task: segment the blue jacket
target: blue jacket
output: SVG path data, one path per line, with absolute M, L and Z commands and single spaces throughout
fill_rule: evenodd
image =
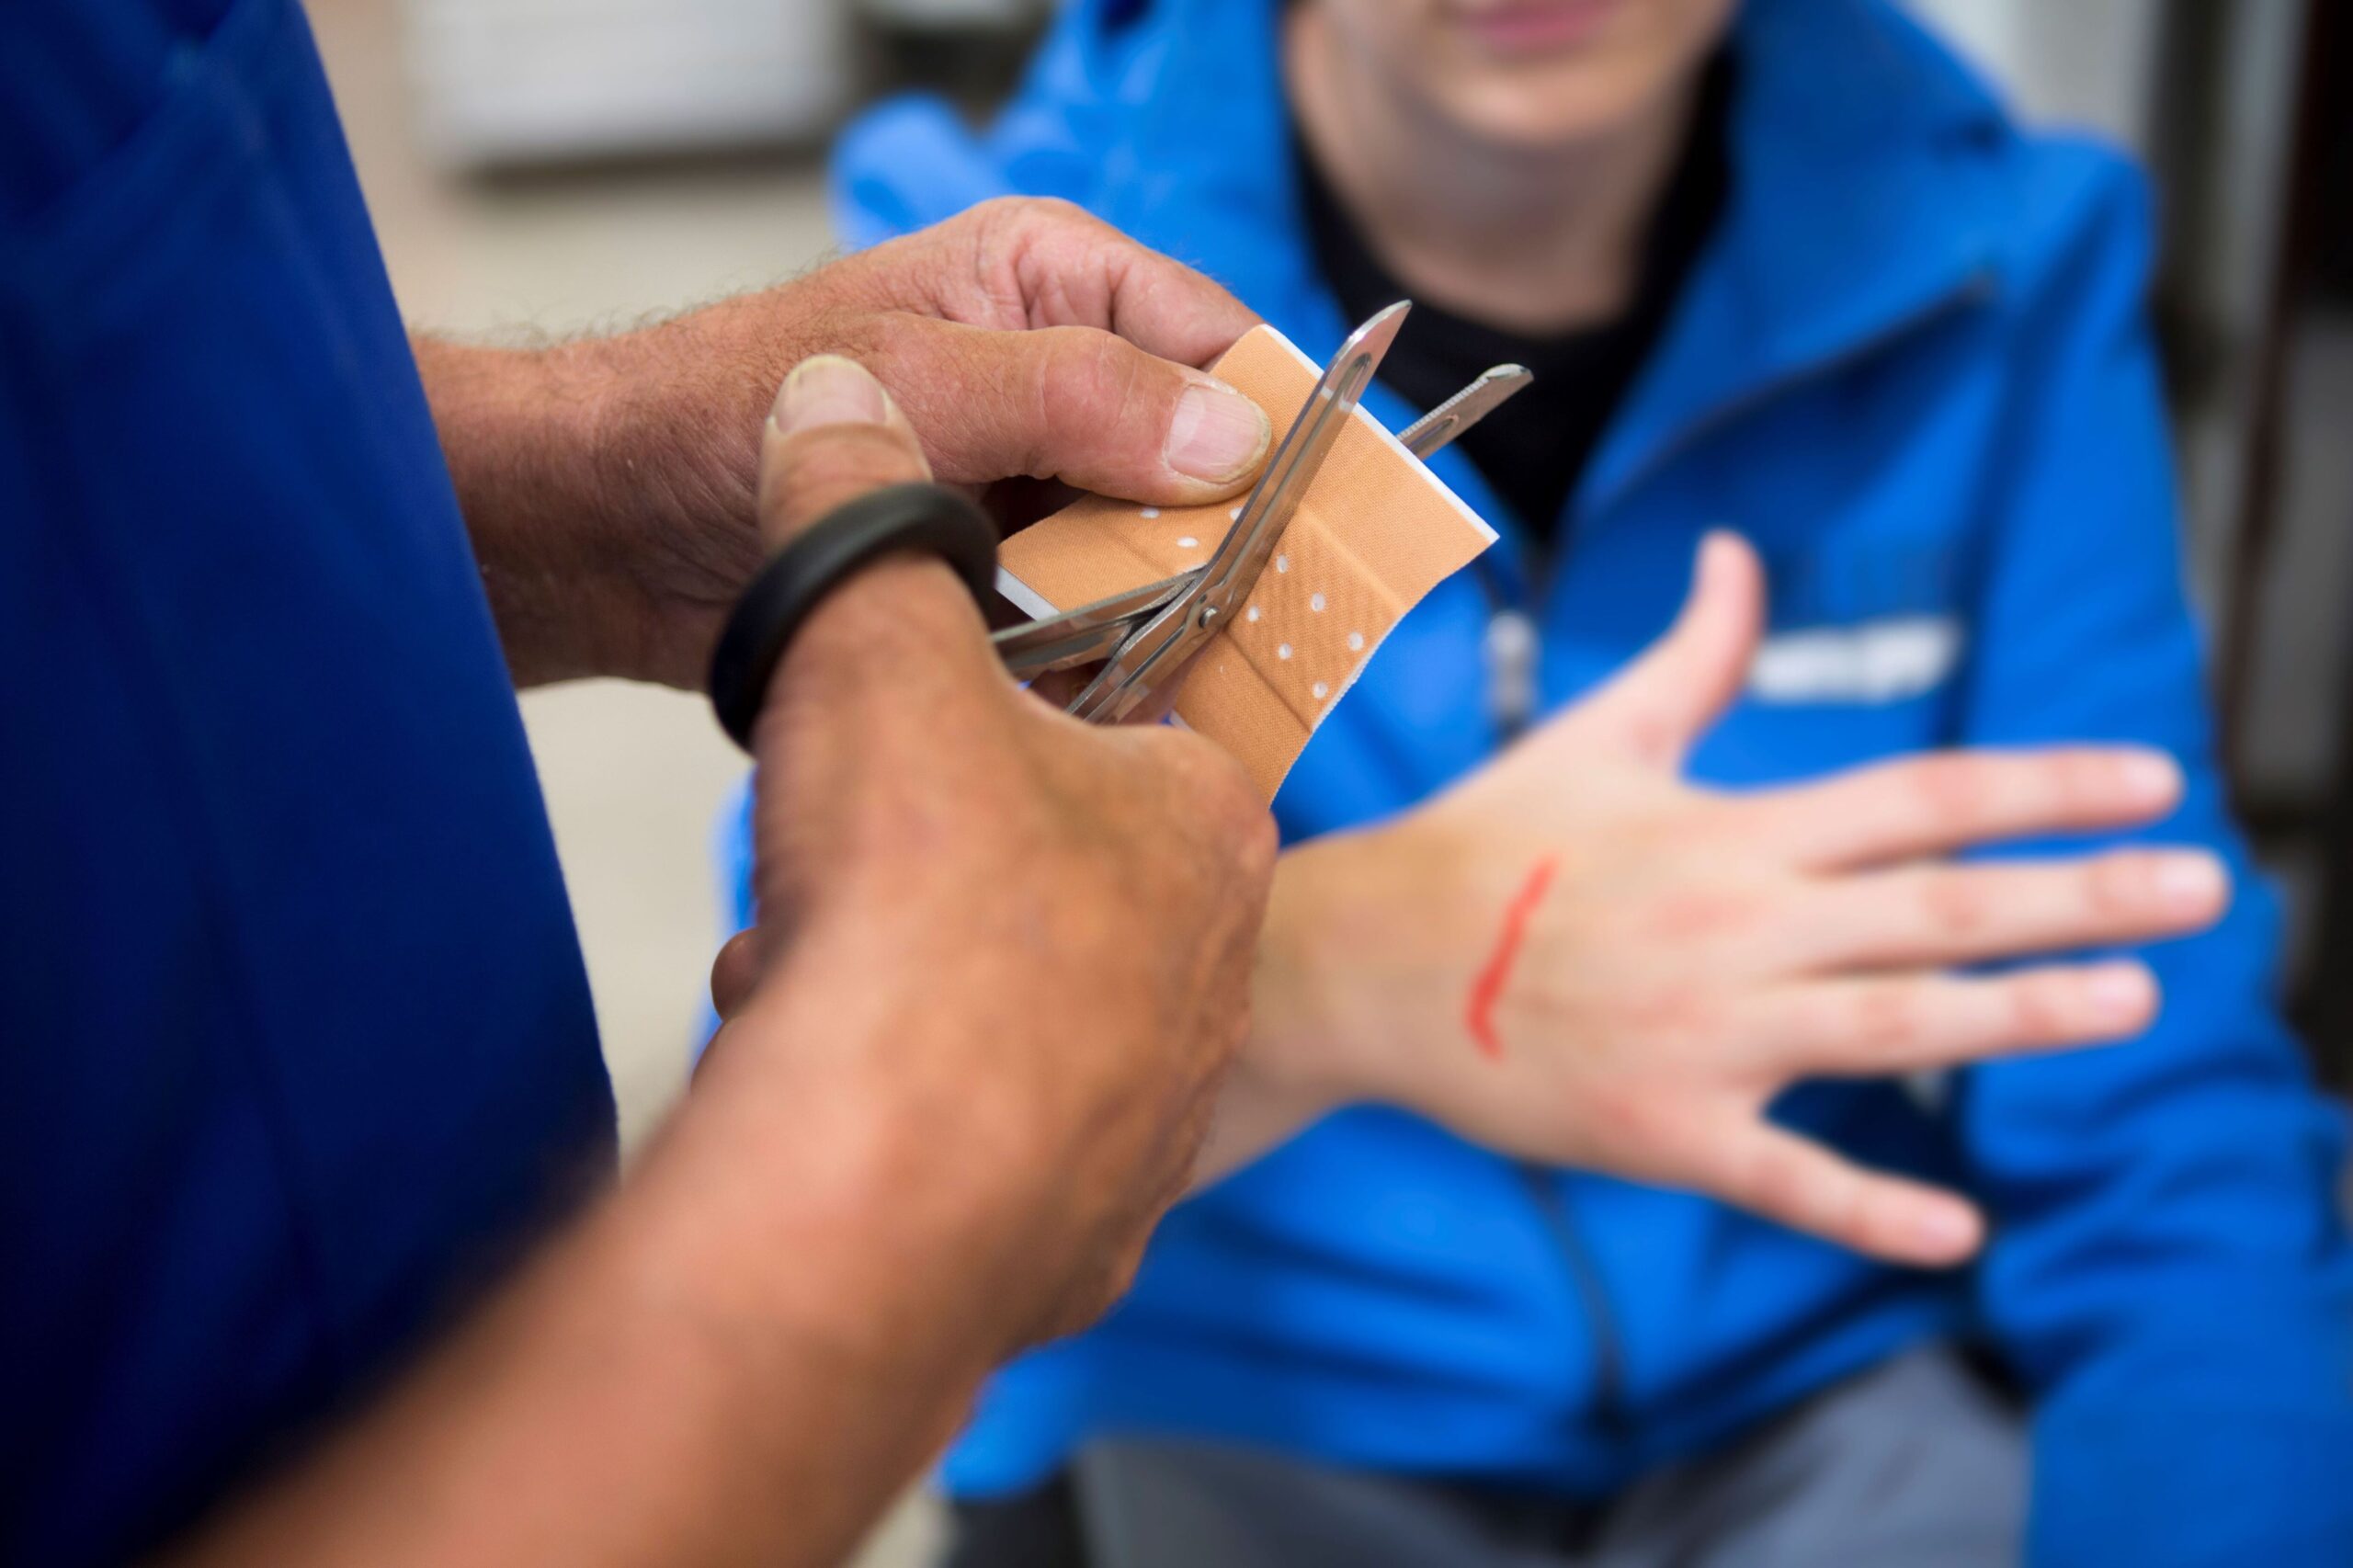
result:
M 1776 583 L 1767 676 L 1697 755 L 1697 775 L 1737 785 L 1788 780 L 1924 747 L 2130 738 L 2178 756 L 2192 783 L 2164 838 L 2213 846 L 2241 872 L 2238 903 L 2218 930 L 2149 952 L 2168 1000 L 2162 1024 L 2129 1048 L 1988 1066 L 1957 1076 L 1932 1105 L 1890 1083 L 1816 1083 L 1789 1094 L 1777 1114 L 1876 1165 L 1962 1184 L 1989 1206 L 1997 1232 L 1976 1267 L 1931 1275 L 1883 1267 L 1696 1198 L 1576 1173 L 1554 1178 L 1591 1276 L 1583 1291 L 1512 1165 L 1409 1114 L 1351 1109 L 1176 1211 L 1159 1233 L 1131 1298 L 1099 1329 L 1022 1360 L 995 1381 L 946 1468 L 953 1490 L 986 1494 L 1033 1482 L 1086 1435 L 1143 1428 L 1272 1445 L 1356 1466 L 1459 1473 L 1589 1495 L 1718 1443 L 1825 1384 L 1927 1338 L 1972 1336 L 1992 1346 L 2032 1395 L 2038 1562 L 2353 1563 L 2353 1258 L 2330 1207 L 2341 1137 L 2270 1002 L 2276 916 L 2224 815 L 2180 559 L 2164 412 L 2142 309 L 2151 228 L 2143 187 L 2119 156 L 2078 140 L 2023 133 L 1941 49 L 1877 0 L 1753 0 L 1737 22 L 1733 196 L 1663 339 L 1571 498 L 1567 557 L 1550 583 L 1521 582 L 1510 520 L 1458 452 L 1438 466 L 1506 535 L 1498 563 L 1541 624 L 1543 705 L 1570 703 L 1667 625 L 1703 528 L 1733 526 L 1763 550 Z M 1063 15 L 1014 103 L 977 138 L 937 102 L 893 102 L 857 124 L 838 151 L 839 220 L 854 243 L 871 243 L 1005 192 L 1062 195 L 1216 276 L 1318 358 L 1346 328 L 1302 236 L 1273 45 L 1275 0 L 1081 0 Z M 1294 840 L 1396 812 L 1484 761 L 1497 745 L 1482 698 L 1484 594 L 1465 574 L 1409 616 L 1307 751 L 1276 808 Z M 1394 428 L 1412 412 L 1379 390 L 1368 403 Z

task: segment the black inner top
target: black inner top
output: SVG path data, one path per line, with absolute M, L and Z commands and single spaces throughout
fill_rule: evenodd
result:
M 1379 379 L 1420 410 L 1431 408 L 1493 365 L 1515 361 L 1534 371 L 1533 382 L 1460 439 L 1463 449 L 1540 547 L 1562 545 L 1566 504 L 1600 435 L 1661 335 L 1668 316 L 1724 205 L 1731 181 L 1727 143 L 1732 69 L 1721 52 L 1706 70 L 1682 154 L 1651 221 L 1634 291 L 1617 317 L 1563 333 L 1536 336 L 1503 330 L 1433 304 L 1418 303 L 1386 358 Z M 1306 220 L 1315 258 L 1348 320 L 1359 321 L 1409 293 L 1376 256 L 1300 138 L 1294 138 Z

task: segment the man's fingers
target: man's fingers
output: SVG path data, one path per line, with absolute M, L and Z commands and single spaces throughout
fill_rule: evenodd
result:
M 2181 797 L 2181 770 L 2165 754 L 2140 746 L 2057 748 L 2029 752 L 1960 751 L 1873 764 L 1813 785 L 1776 790 L 1733 802 L 1749 841 L 1781 847 L 1802 866 L 1834 869 L 1945 853 L 1990 841 L 2051 833 L 2117 828 L 2152 821 L 2170 811 Z
M 721 947 L 713 960 L 709 982 L 715 1012 L 722 1024 L 732 1020 L 752 995 L 760 975 L 756 930 L 746 930 L 736 933 Z
M 1850 876 L 1805 892 L 1787 923 L 1796 961 L 1810 969 L 1934 967 L 2164 938 L 2201 929 L 2221 916 L 2229 900 L 2229 875 L 2219 858 L 2204 851 L 2125 849 L 2070 861 L 1920 866 Z
M 842 504 L 877 488 L 931 477 L 922 449 L 908 421 L 879 381 L 855 360 L 822 354 L 801 362 L 781 383 L 763 434 L 757 507 L 762 540 L 773 551 Z
M 797 634 L 791 657 L 795 666 L 827 665 L 831 674 L 802 690 L 823 689 L 831 702 L 870 700 L 876 692 L 891 693 L 890 712 L 913 715 L 978 678 L 992 687 L 1004 684 L 1004 669 L 981 634 L 985 630 L 973 600 L 941 561 L 922 552 L 904 552 L 872 564 L 836 589 Z M 929 479 L 928 467 L 908 421 L 874 376 L 854 360 L 818 355 L 797 365 L 781 385 L 763 430 L 757 507 L 761 537 L 773 551 L 844 505 L 883 487 Z M 782 707 L 775 696 L 796 683 L 774 681 L 755 749 L 764 767 L 777 760 L 767 721 Z M 859 630 L 825 635 L 824 628 L 847 628 L 855 622 Z
M 873 249 L 847 265 L 870 306 L 885 305 L 859 333 L 859 355 L 911 413 L 941 478 L 977 484 L 1019 476 L 1060 479 L 1082 489 L 1163 506 L 1208 503 L 1232 494 L 1254 479 L 1274 439 L 1270 422 L 1256 404 L 1201 370 L 1256 323 L 1256 317 L 1218 284 L 1065 202 L 1012 198 L 985 203 L 933 230 Z
M 1154 504 L 1198 504 L 1222 498 L 1247 484 L 1262 467 L 1273 437 L 1271 423 L 1255 403 L 1205 372 L 1154 356 L 1107 331 L 1070 325 L 1030 331 L 995 331 L 905 316 L 879 336 L 869 362 L 894 390 L 924 435 L 941 479 L 975 484 L 1018 475 L 1058 479 L 1085 490 Z
M 1987 977 L 1927 972 L 1795 983 L 1779 987 L 1748 1006 L 1742 1033 L 1751 1040 L 1758 1067 L 1779 1079 L 1824 1074 L 1874 1076 L 1953 1066 L 1985 1058 L 2116 1041 L 2142 1032 L 2154 1021 L 2160 999 L 2156 982 L 2144 964 L 2121 961 L 2042 967 Z
M 1678 767 L 1687 750 L 1739 694 L 1753 658 L 1763 619 L 1764 581 L 1755 551 L 1735 535 L 1717 531 L 1701 542 L 1691 592 L 1672 628 L 1635 662 L 1591 698 L 1577 713 L 1580 727 L 1605 726 L 1646 760 L 1666 767 Z
M 1701 1163 L 1693 1184 L 1724 1201 L 1854 1250 L 1895 1262 L 1920 1267 L 1949 1267 L 1967 1260 L 1983 1244 L 1985 1224 L 1976 1209 L 1957 1195 L 1911 1180 L 1866 1171 L 1812 1141 L 1757 1119 L 1718 1126 L 1693 1151 Z
M 1066 201 L 1014 198 L 983 203 L 946 227 L 949 232 L 969 232 L 974 253 L 972 273 L 991 308 L 983 316 L 949 311 L 956 318 L 1000 327 L 1084 326 L 1112 332 L 1152 355 L 1194 367 L 1206 366 L 1256 324 L 1257 317 L 1220 285 L 1189 267 L 1140 244 L 1104 221 Z M 1006 319 L 1003 307 L 1010 301 L 1019 319 Z

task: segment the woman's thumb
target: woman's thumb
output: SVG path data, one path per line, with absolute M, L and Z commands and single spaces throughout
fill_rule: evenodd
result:
M 1665 634 L 1592 698 L 1586 715 L 1587 726 L 1599 725 L 1646 760 L 1668 767 L 1679 767 L 1687 752 L 1733 702 L 1745 683 L 1763 625 L 1765 585 L 1762 568 L 1752 547 L 1735 534 L 1716 530 L 1701 540 L 1692 587 L 1678 616 Z

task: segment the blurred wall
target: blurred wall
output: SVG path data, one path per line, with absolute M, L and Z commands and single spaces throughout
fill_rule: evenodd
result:
M 2029 118 L 2090 126 L 2146 155 L 2164 0 L 1910 0 L 1913 9 L 2003 83 Z
M 443 165 L 465 166 L 528 160 L 821 140 L 851 101 L 855 86 L 848 0 L 405 0 L 409 70 L 415 85 L 415 130 L 421 149 Z

